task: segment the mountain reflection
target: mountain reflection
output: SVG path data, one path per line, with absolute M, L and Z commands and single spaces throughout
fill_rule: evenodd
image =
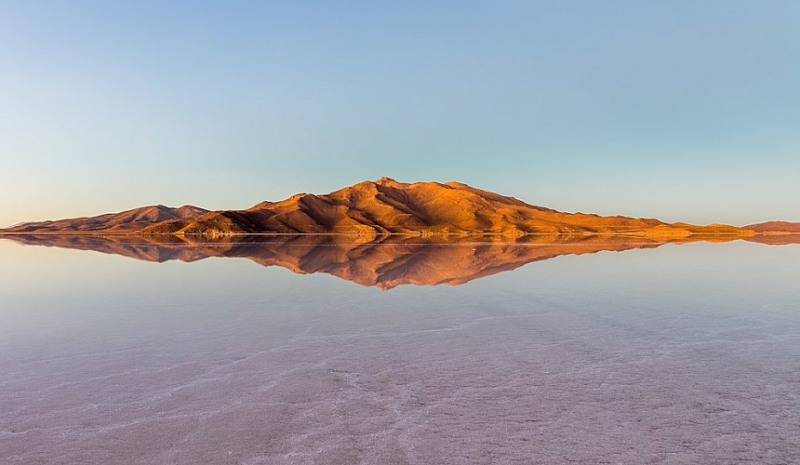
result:
M 349 236 L 238 236 L 210 242 L 175 236 L 18 235 L 5 237 L 24 244 L 94 251 L 154 262 L 177 260 L 191 262 L 211 257 L 228 257 L 247 258 L 263 266 L 281 266 L 299 274 L 327 273 L 364 286 L 375 286 L 385 290 L 406 284 L 423 285 L 460 285 L 479 278 L 515 269 L 531 262 L 550 259 L 564 255 L 590 254 L 602 251 L 621 251 L 633 249 L 655 248 L 668 243 L 637 238 L 527 236 L 510 242 L 505 238 L 481 238 L 480 242 L 467 238 L 456 240 L 389 237 L 379 241 L 360 242 Z

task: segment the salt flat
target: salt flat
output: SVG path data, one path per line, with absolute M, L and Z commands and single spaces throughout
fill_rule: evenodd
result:
M 245 260 L 219 259 L 188 263 L 150 263 L 81 251 L 26 247 L 0 240 L 2 305 L 0 312 L 0 462 L 14 464 L 206 463 L 223 464 L 318 464 L 737 463 L 782 464 L 800 462 L 800 287 L 797 282 L 800 245 L 770 246 L 750 243 L 670 245 L 657 249 L 558 257 L 456 286 L 401 286 L 384 291 L 325 275 L 297 275 L 278 267 L 263 268 Z

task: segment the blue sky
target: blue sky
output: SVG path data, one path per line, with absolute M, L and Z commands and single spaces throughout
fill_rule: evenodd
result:
M 98 214 L 158 203 L 177 205 L 190 203 L 214 209 L 247 207 L 262 200 L 279 200 L 297 192 L 323 193 L 364 180 L 389 176 L 401 181 L 456 180 L 560 210 L 656 217 L 669 221 L 748 223 L 773 219 L 800 220 L 800 1 L 448 1 L 371 2 L 33 1 L 0 3 L 0 224 Z

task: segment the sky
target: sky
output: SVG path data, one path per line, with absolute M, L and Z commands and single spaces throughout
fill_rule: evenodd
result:
M 454 180 L 559 210 L 648 217 L 705 224 L 720 222 L 739 225 L 776 219 L 800 221 L 800 2 L 794 0 L 646 1 L 336 1 L 0 1 L 0 227 L 26 221 L 93 215 L 153 204 L 192 204 L 211 209 L 245 208 L 264 200 L 280 200 L 298 192 L 326 193 L 367 179 L 389 176 L 401 182 Z

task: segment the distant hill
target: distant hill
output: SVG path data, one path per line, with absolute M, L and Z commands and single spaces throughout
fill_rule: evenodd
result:
M 241 234 L 353 234 L 373 237 L 391 235 L 437 236 L 496 235 L 515 237 L 533 234 L 554 236 L 611 235 L 629 235 L 652 238 L 677 238 L 693 236 L 732 235 L 742 237 L 753 235 L 753 231 L 726 225 L 696 226 L 682 223 L 668 224 L 659 220 L 563 212 L 528 204 L 517 199 L 482 190 L 457 182 L 440 183 L 434 182 L 401 183 L 389 178 L 382 178 L 376 181 L 365 181 L 325 195 L 298 194 L 279 202 L 263 202 L 245 210 L 208 211 L 197 207 L 168 208 L 161 205 L 94 217 L 25 224 L 4 230 L 1 233 L 58 234 L 83 233 L 165 235 L 218 237 Z
M 141 231 L 145 227 L 161 222 L 173 220 L 184 220 L 192 218 L 208 213 L 208 210 L 193 206 L 185 206 L 177 208 L 172 208 L 160 205 L 137 208 L 117 213 L 111 213 L 93 217 L 87 217 L 49 221 L 25 223 L 8 228 L 2 231 L 21 233 L 95 232 L 132 233 Z
M 757 231 L 758 235 L 748 238 L 749 241 L 772 245 L 777 245 L 800 244 L 800 223 L 787 222 L 783 221 L 773 221 L 745 226 L 746 229 Z
M 787 222 L 783 221 L 772 221 L 763 223 L 748 225 L 743 228 L 761 232 L 771 232 L 794 233 L 800 234 L 800 223 Z

